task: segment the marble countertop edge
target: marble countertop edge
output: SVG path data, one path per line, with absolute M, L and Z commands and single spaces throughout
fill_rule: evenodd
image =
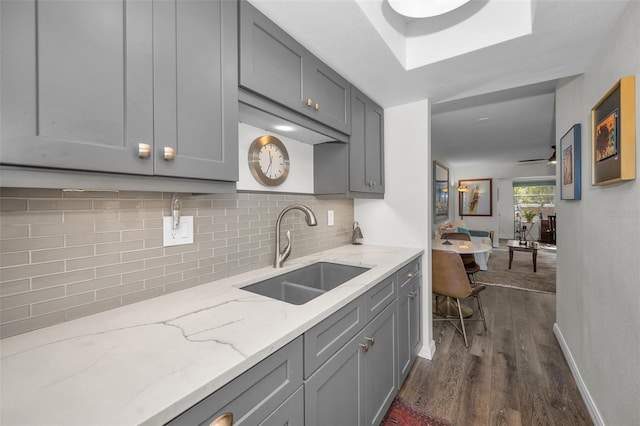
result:
M 94 424 L 132 424 L 155 425 L 167 422 L 270 355 L 422 254 L 422 249 L 364 245 L 358 246 L 347 245 L 291 260 L 281 269 L 263 268 L 64 323 L 3 339 L 0 343 L 0 367 L 2 371 L 1 424 L 88 424 L 87 419 L 102 419 Z M 245 286 L 319 261 L 326 261 L 372 268 L 348 282 L 303 305 L 292 305 L 241 290 Z M 105 400 L 98 408 L 90 393 L 82 392 L 82 386 L 97 386 L 102 386 Z M 73 406 L 73 410 L 59 410 L 65 404 Z M 27 371 L 32 375 L 24 380 Z

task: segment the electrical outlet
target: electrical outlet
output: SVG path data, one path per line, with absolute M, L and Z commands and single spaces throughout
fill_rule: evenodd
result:
M 327 222 L 328 226 L 334 226 L 334 211 L 332 210 L 328 210 L 327 218 Z
M 192 244 L 194 231 L 193 222 L 193 216 L 181 216 L 179 225 L 177 229 L 173 229 L 172 224 L 172 216 L 163 217 L 163 247 L 188 244 Z

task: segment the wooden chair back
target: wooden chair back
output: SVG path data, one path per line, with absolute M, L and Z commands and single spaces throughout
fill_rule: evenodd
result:
M 462 299 L 469 297 L 472 293 L 472 289 L 461 257 L 458 253 L 432 249 L 432 290 L 435 294 Z

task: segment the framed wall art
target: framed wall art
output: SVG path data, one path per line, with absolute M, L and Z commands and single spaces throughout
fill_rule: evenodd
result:
M 635 135 L 636 131 L 635 114 L 635 76 L 630 76 L 620 79 L 593 108 L 591 114 L 592 145 L 591 147 L 592 185 L 605 185 L 636 178 L 635 162 L 636 152 Z
M 459 192 L 459 214 L 461 217 L 468 216 L 492 216 L 492 178 L 485 178 L 483 179 L 459 180 L 458 190 Z
M 581 200 L 581 124 L 575 124 L 571 129 L 562 136 L 560 140 L 560 182 L 561 180 L 560 190 L 561 200 Z
M 442 164 L 434 160 L 433 165 L 433 212 L 434 224 L 448 220 L 449 214 L 449 169 Z

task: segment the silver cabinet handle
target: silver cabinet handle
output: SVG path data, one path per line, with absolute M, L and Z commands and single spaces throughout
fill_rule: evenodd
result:
M 306 103 L 308 107 L 312 107 L 313 103 L 313 102 L 311 98 L 307 98 L 307 103 Z
M 412 291 L 413 292 L 409 292 L 408 294 L 409 298 L 411 298 L 412 299 L 416 297 L 417 293 Z
M 167 161 L 171 161 L 175 160 L 175 152 L 174 148 L 170 147 L 164 147 L 164 160 Z
M 320 108 L 319 104 L 317 101 L 314 106 L 315 111 L 316 110 L 319 110 Z
M 149 158 L 151 155 L 151 145 L 144 143 L 139 143 L 138 146 L 138 157 L 141 158 Z
M 233 424 L 233 414 L 230 412 L 226 412 L 219 416 L 210 423 L 209 426 L 232 426 Z
M 369 343 L 365 343 L 365 344 L 360 343 L 359 345 L 364 349 L 364 352 L 368 352 L 369 348 L 370 348 L 370 344 Z
M 365 338 L 370 344 L 372 347 L 375 343 L 375 337 L 365 337 Z

